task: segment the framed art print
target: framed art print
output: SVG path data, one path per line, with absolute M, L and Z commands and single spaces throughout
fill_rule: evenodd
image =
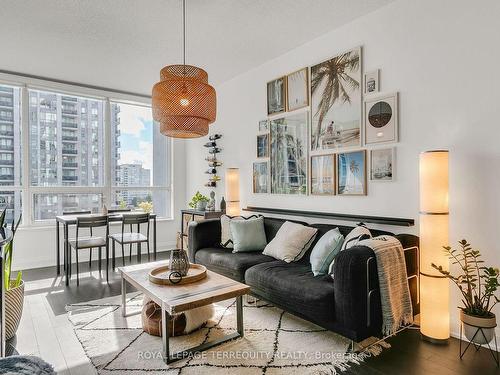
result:
M 379 82 L 380 71 L 378 69 L 373 71 L 364 73 L 364 93 L 365 95 L 378 92 L 380 91 Z
M 268 162 L 254 162 L 253 165 L 253 193 L 269 193 L 269 173 Z
M 395 148 L 388 148 L 386 149 L 374 149 L 370 151 L 370 181 L 394 181 L 394 170 L 395 152 Z
M 269 130 L 269 122 L 266 118 L 266 120 L 263 120 L 259 121 L 259 125 L 258 130 L 260 132 L 268 132 Z
M 310 189 L 311 195 L 335 195 L 335 154 L 330 154 L 328 155 L 319 155 L 311 156 L 311 165 L 310 172 L 311 176 Z
M 269 157 L 269 134 L 264 134 L 260 135 L 257 135 L 257 158 L 265 158 Z
M 280 113 L 285 112 L 286 108 L 285 109 L 286 81 L 286 77 L 281 77 L 267 83 L 267 109 L 268 115 L 272 115 Z
M 311 67 L 311 104 L 312 118 L 310 138 L 310 151 L 316 151 L 328 150 L 348 147 L 361 146 L 362 109 L 362 102 L 361 47 L 340 54 L 326 61 Z
M 364 104 L 365 144 L 393 143 L 398 141 L 398 93 L 390 93 L 392 94 L 379 95 L 372 97 L 367 97 Z
M 308 146 L 307 141 L 309 112 L 303 112 L 271 120 L 270 123 L 270 174 L 271 194 L 287 194 L 306 195 L 308 183 Z
M 305 107 L 309 106 L 309 89 L 308 68 L 304 68 L 300 70 L 287 75 L 287 111 L 293 111 Z
M 367 186 L 366 171 L 366 150 L 362 150 L 356 151 L 337 153 L 337 195 L 366 195 L 367 191 L 366 184 Z

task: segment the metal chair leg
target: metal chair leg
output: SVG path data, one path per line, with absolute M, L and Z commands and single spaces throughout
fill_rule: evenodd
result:
M 108 284 L 109 282 L 109 248 L 109 241 L 107 241 L 106 244 L 105 248 L 106 256 L 106 280 Z
M 92 255 L 92 252 L 93 248 L 90 248 L 89 255 L 89 272 L 91 272 Z
M 114 272 L 116 268 L 115 261 L 115 244 L 116 242 L 113 238 L 112 243 L 112 268 Z
M 124 249 L 124 245 L 125 244 L 121 243 L 122 257 L 122 265 L 125 266 L 125 260 Z
M 102 268 L 101 263 L 102 251 L 102 247 L 99 247 L 98 253 L 99 259 L 98 263 L 99 269 L 99 275 L 101 274 Z
M 147 242 L 146 241 L 147 245 L 148 261 L 149 263 L 150 261 L 150 249 L 149 238 Z
M 77 286 L 79 286 L 79 262 L 78 253 L 78 249 L 75 249 L 76 259 L 76 265 L 77 281 Z
M 137 248 L 137 258 L 139 263 L 141 263 L 141 244 L 140 242 L 136 244 Z

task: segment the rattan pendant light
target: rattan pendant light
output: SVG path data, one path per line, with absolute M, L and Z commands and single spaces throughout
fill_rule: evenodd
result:
M 160 125 L 160 132 L 166 136 L 176 138 L 195 138 L 207 135 L 209 125 L 215 121 L 216 115 L 216 93 L 214 88 L 208 84 L 208 73 L 200 68 L 186 64 L 186 0 L 183 0 L 183 64 L 165 66 L 160 72 L 160 81 L 154 85 L 152 92 L 152 101 L 153 117 Z

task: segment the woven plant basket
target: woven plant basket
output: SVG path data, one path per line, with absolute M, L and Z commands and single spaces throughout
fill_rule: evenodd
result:
M 23 309 L 24 297 L 24 289 L 25 285 L 23 280 L 19 286 L 5 291 L 5 334 L 6 340 L 10 339 L 16 334 L 21 318 Z M 13 281 L 11 279 L 11 284 Z

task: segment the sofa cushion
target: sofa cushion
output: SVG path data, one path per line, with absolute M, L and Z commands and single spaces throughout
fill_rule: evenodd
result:
M 260 253 L 252 252 L 233 253 L 223 248 L 206 248 L 198 250 L 195 254 L 195 262 L 204 265 L 210 270 L 239 281 L 244 281 L 245 270 L 259 263 L 274 261 L 275 259 Z
M 314 277 L 312 273 L 310 265 L 297 262 L 287 263 L 283 261 L 273 261 L 256 265 L 248 269 L 245 274 L 245 283 L 253 288 L 256 294 L 267 300 L 301 316 L 307 317 L 318 322 L 334 320 L 334 285 L 332 279 L 328 277 Z
M 264 218 L 262 217 L 252 219 L 235 221 L 233 219 L 230 224 L 231 232 L 233 239 L 233 253 L 242 252 L 257 251 L 261 252 L 267 244 L 264 226 Z
M 230 224 L 232 221 L 245 220 L 252 219 L 260 217 L 260 215 L 240 216 L 229 216 L 224 214 L 220 217 L 221 229 L 221 246 L 229 249 L 233 249 L 233 239 L 231 231 Z
M 265 217 L 264 224 L 264 226 L 266 234 L 266 238 L 268 243 L 274 238 L 281 227 L 286 221 L 291 221 L 291 222 L 300 224 L 304 225 L 308 225 L 307 223 L 299 221 L 289 220 L 277 218 L 267 217 Z
M 329 267 L 335 256 L 339 253 L 343 243 L 344 238 L 337 228 L 330 230 L 322 236 L 311 251 L 310 260 L 311 268 L 314 276 L 327 275 Z
M 280 228 L 273 240 L 268 243 L 263 252 L 263 254 L 271 256 L 277 259 L 286 261 L 288 263 L 299 260 L 310 247 L 317 233 L 317 229 L 297 223 L 286 221 Z

